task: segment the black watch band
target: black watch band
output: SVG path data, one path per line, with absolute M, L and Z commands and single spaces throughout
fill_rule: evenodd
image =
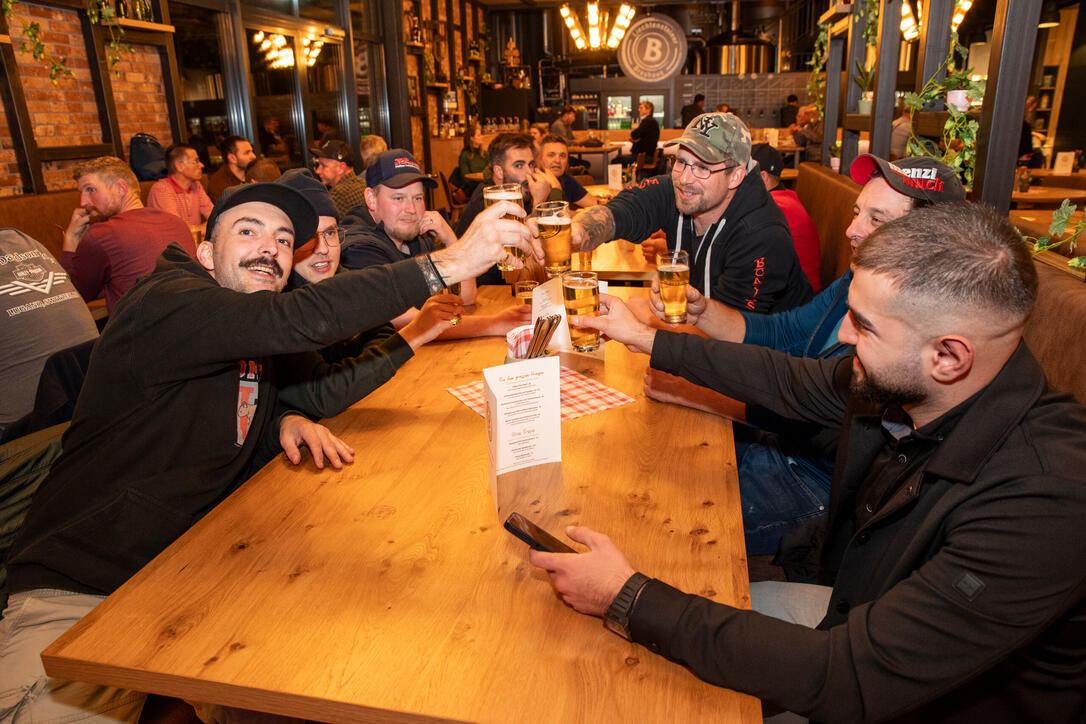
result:
M 622 636 L 628 640 L 632 640 L 629 628 L 629 617 L 638 596 L 643 588 L 650 578 L 640 573 L 635 573 L 628 579 L 612 602 L 604 616 L 604 623 L 607 628 Z

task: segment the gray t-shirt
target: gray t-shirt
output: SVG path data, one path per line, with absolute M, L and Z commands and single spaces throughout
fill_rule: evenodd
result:
M 58 261 L 38 242 L 16 229 L 0 227 L 0 340 L 0 424 L 9 424 L 32 411 L 40 375 L 47 359 L 54 353 L 98 337 L 97 327 L 83 299 Z

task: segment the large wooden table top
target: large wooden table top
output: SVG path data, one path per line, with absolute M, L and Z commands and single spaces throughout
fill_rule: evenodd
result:
M 293 467 L 280 455 L 42 654 L 49 675 L 318 720 L 352 722 L 662 722 L 760 722 L 758 700 L 706 684 L 687 670 L 605 630 L 599 619 L 576 613 L 557 598 L 545 574 L 527 563 L 527 547 L 502 529 L 489 491 L 485 422 L 444 389 L 481 378 L 481 368 L 501 363 L 506 352 L 503 338 L 427 344 L 388 384 L 328 424 L 356 448 L 356 462 L 341 472 L 316 470 L 309 458 Z M 562 423 L 564 463 L 520 478 L 527 485 L 522 512 L 561 537 L 566 523 L 587 524 L 612 536 L 639 570 L 725 603 L 750 605 L 730 424 L 717 417 L 646 399 L 640 390 L 647 359 L 608 341 L 603 363 L 578 356 L 568 363 L 636 399 L 634 403 Z M 512 302 L 507 287 L 484 287 L 479 294 L 481 312 Z
M 1086 200 L 1086 189 L 1080 189 L 1065 187 L 1039 185 L 1041 186 L 1031 186 L 1029 190 L 1024 192 L 1012 191 L 1012 202 L 1021 206 L 1028 205 L 1044 205 L 1059 206 L 1063 199 L 1069 199 L 1071 203 L 1080 204 Z

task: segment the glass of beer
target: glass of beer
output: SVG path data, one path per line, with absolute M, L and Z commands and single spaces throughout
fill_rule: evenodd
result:
M 571 220 L 568 203 L 564 201 L 554 201 L 538 204 L 532 214 L 537 218 L 540 237 L 545 255 L 544 266 L 549 278 L 571 270 Z
M 461 282 L 456 282 L 447 286 L 445 291 L 450 294 L 459 296 L 461 292 Z M 451 321 L 452 326 L 456 326 L 462 321 L 462 314 L 456 314 Z
M 657 271 L 660 289 L 660 295 L 665 307 L 664 313 L 666 321 L 673 324 L 685 322 L 687 306 L 686 290 L 689 284 L 689 268 L 688 253 L 683 250 L 667 251 L 657 254 Z
M 576 252 L 572 254 L 572 270 L 577 271 L 592 271 L 592 260 L 593 252 L 589 251 L 587 252 Z
M 534 289 L 539 283 L 533 280 L 524 280 L 515 282 L 514 289 L 516 298 L 518 303 L 528 305 L 532 304 L 533 294 Z
M 597 274 L 586 270 L 577 272 L 567 272 L 562 275 L 564 302 L 568 318 L 574 316 L 599 316 L 599 296 Z M 599 346 L 599 330 L 585 327 L 576 327 L 571 324 L 569 326 L 572 345 L 575 350 L 582 352 L 595 351 Z
M 483 192 L 485 208 L 501 201 L 509 201 L 515 203 L 524 208 L 523 190 L 520 184 L 510 183 L 485 187 Z M 526 258 L 525 254 L 518 246 L 505 246 L 508 254 L 518 260 L 523 264 Z M 508 256 L 496 265 L 500 271 L 512 271 L 520 268 L 510 262 Z M 520 217 L 512 215 L 507 215 L 511 220 L 523 221 Z

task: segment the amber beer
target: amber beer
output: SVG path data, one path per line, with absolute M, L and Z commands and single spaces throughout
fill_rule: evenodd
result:
M 447 285 L 446 289 L 447 293 L 458 296 L 461 294 L 461 283 L 459 282 Z M 462 321 L 462 314 L 456 314 L 451 321 L 452 326 L 456 326 Z
M 593 272 L 566 272 L 562 277 L 564 301 L 568 319 L 573 316 L 599 316 L 599 297 L 597 275 Z M 599 346 L 599 330 L 585 327 L 576 327 L 571 324 L 569 326 L 572 345 L 575 350 L 582 352 L 595 351 Z
M 665 321 L 675 324 L 685 322 L 687 305 L 686 291 L 689 284 L 689 265 L 687 252 L 680 250 L 662 253 L 657 255 L 657 269 L 661 299 L 664 305 L 664 313 Z
M 568 203 L 563 201 L 540 203 L 533 212 L 537 218 L 540 237 L 545 255 L 544 266 L 549 278 L 571 270 L 571 221 Z
M 483 192 L 485 208 L 501 201 L 508 201 L 518 204 L 523 210 L 524 206 L 523 192 L 519 184 L 504 184 L 485 187 Z M 507 253 L 523 264 L 526 260 L 525 253 L 517 246 L 506 246 Z M 497 264 L 500 271 L 512 271 L 520 268 L 508 261 L 508 257 Z M 521 221 L 520 217 L 508 213 L 504 218 Z

